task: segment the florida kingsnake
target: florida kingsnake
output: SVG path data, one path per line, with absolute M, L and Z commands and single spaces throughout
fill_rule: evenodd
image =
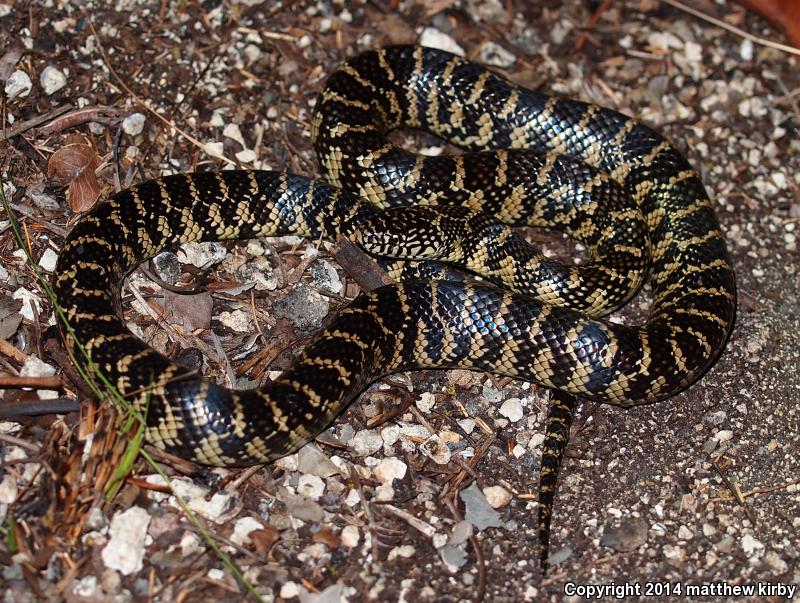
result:
M 515 86 L 481 66 L 439 50 L 400 45 L 364 53 L 346 62 L 330 77 L 318 100 L 313 121 L 314 146 L 329 183 L 283 173 L 233 170 L 168 176 L 120 192 L 81 217 L 63 244 L 53 287 L 66 317 L 65 338 L 81 362 L 104 374 L 113 386 L 147 416 L 146 438 L 153 444 L 181 456 L 211 465 L 241 465 L 268 462 L 294 451 L 320 433 L 372 381 L 391 372 L 421 368 L 465 367 L 529 380 L 557 391 L 544 459 L 560 456 L 571 416 L 570 395 L 623 406 L 659 401 L 686 389 L 717 359 L 732 329 L 736 306 L 735 279 L 720 229 L 700 179 L 678 152 L 652 130 L 617 112 L 576 101 L 541 95 Z M 292 234 L 313 238 L 334 236 L 342 231 L 371 248 L 398 256 L 451 259 L 528 293 L 515 293 L 486 284 L 424 278 L 360 294 L 307 346 L 290 369 L 254 391 L 231 391 L 205 380 L 151 349 L 129 332 L 121 318 L 120 297 L 122 278 L 140 262 L 172 246 L 189 242 Z M 556 227 L 585 242 L 596 260 L 577 269 L 529 254 L 521 239 L 485 213 L 509 223 Z M 466 155 L 430 157 L 417 156 L 388 143 L 385 134 L 398 126 L 425 129 L 470 151 Z M 649 319 L 639 327 L 591 317 L 609 313 L 632 296 L 646 272 L 651 261 L 652 303 Z M 544 460 L 541 523 L 548 523 L 555 469 Z M 447 204 L 448 209 L 376 210 L 409 205 Z M 424 263 L 415 265 L 417 276 L 436 273 Z

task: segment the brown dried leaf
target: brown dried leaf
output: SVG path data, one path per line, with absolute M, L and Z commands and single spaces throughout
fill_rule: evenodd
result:
M 252 531 L 249 535 L 258 553 L 262 555 L 266 556 L 272 547 L 280 538 L 280 533 L 273 525 L 268 525 L 263 529 L 259 529 Z
M 57 179 L 63 184 L 68 185 L 67 198 L 71 208 L 75 212 L 85 211 L 92 207 L 100 196 L 101 188 L 95 174 L 95 169 L 99 163 L 99 158 L 93 147 L 85 142 L 82 138 L 71 137 L 66 145 L 52 155 L 48 163 L 48 176 Z
M 165 289 L 164 298 L 165 319 L 172 324 L 181 324 L 185 330 L 190 331 L 197 329 L 210 329 L 213 306 L 213 300 L 209 292 L 203 292 L 196 294 L 179 294 Z
M 314 542 L 322 543 L 328 546 L 329 548 L 334 549 L 338 548 L 340 541 L 337 535 L 327 526 L 322 526 L 313 536 Z

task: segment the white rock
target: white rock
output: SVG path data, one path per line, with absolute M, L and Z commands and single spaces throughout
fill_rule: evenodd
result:
M 12 12 L 13 8 L 10 4 L 3 3 L 1 4 L 0 5 L 0 18 L 8 16 Z
M 545 433 L 535 433 L 531 438 L 528 443 L 528 447 L 532 449 L 538 447 L 542 445 L 546 437 Z
M 391 424 L 384 427 L 381 431 L 381 436 L 386 447 L 391 447 L 396 443 L 400 436 L 400 427 L 395 424 Z
M 138 506 L 134 506 L 116 515 L 112 520 L 109 531 L 110 539 L 100 554 L 106 567 L 116 570 L 125 575 L 129 575 L 142 569 L 145 544 L 150 517 L 146 510 Z
M 213 494 L 209 500 L 206 500 L 208 490 L 187 480 L 179 479 L 171 479 L 170 484 L 175 493 L 179 495 L 188 505 L 191 510 L 217 523 L 223 523 L 226 519 L 223 514 L 229 509 L 233 500 L 233 494 L 222 491 Z M 176 500 L 174 506 L 179 506 Z
M 234 154 L 237 160 L 242 163 L 250 163 L 254 162 L 257 158 L 256 154 L 253 150 L 249 149 L 244 149 Z
M 689 528 L 684 525 L 680 525 L 678 532 L 678 538 L 682 540 L 689 540 L 693 538 L 694 534 Z
M 357 490 L 351 489 L 348 493 L 345 499 L 345 504 L 350 507 L 354 507 L 359 504 L 360 504 L 361 500 L 360 496 Z
M 325 488 L 325 482 L 318 476 L 309 474 L 305 474 L 300 476 L 298 481 L 297 492 L 306 496 L 314 500 L 318 500 L 323 495 Z
M 418 42 L 423 46 L 440 49 L 464 57 L 465 53 L 464 49 L 449 35 L 437 29 L 430 27 L 426 27 L 422 31 Z
M 411 545 L 402 545 L 397 547 L 396 547 L 389 552 L 389 553 L 387 558 L 389 562 L 398 557 L 407 558 L 411 558 L 416 552 L 416 548 Z
M 490 506 L 495 509 L 501 508 L 505 506 L 511 501 L 513 497 L 511 493 L 501 486 L 489 486 L 483 489 L 483 493 Z
M 713 438 L 721 443 L 731 440 L 733 436 L 733 432 L 729 430 L 721 430 L 714 434 Z
M 40 83 L 46 95 L 50 95 L 65 87 L 67 84 L 67 79 L 64 73 L 59 69 L 52 66 L 47 66 L 40 75 Z
M 397 458 L 391 457 L 381 460 L 380 462 L 373 470 L 374 474 L 379 481 L 384 484 L 391 484 L 394 479 L 401 479 L 406 475 L 407 466 L 404 462 Z
M 760 556 L 766 546 L 760 541 L 756 539 L 750 534 L 745 534 L 742 538 L 740 542 L 743 551 L 750 556 Z
M 380 434 L 371 430 L 359 430 L 353 437 L 349 443 L 354 453 L 359 456 L 367 456 L 373 454 L 382 448 L 383 444 L 383 440 Z
M 212 580 L 220 581 L 224 578 L 225 574 L 221 569 L 217 568 L 210 568 L 206 575 Z
M 353 548 L 357 546 L 360 539 L 360 535 L 359 531 L 357 527 L 353 525 L 347 525 L 342 529 L 340 537 L 343 545 L 349 548 Z
M 296 469 L 305 474 L 315 475 L 324 478 L 332 476 L 341 472 L 338 466 L 319 449 L 316 445 L 312 443 L 301 448 L 296 455 L 297 459 Z
M 477 58 L 479 63 L 502 68 L 510 68 L 516 61 L 515 55 L 506 50 L 502 47 L 495 43 L 490 41 L 482 45 Z
M 498 412 L 503 416 L 507 417 L 512 422 L 518 422 L 523 416 L 523 409 L 521 401 L 519 398 L 510 398 L 503 403 Z
M 10 475 L 6 475 L 0 483 L 0 503 L 9 504 L 15 502 L 18 496 L 18 490 L 16 480 Z
M 34 356 L 29 356 L 23 365 L 20 371 L 20 375 L 24 376 L 41 377 L 51 376 L 55 375 L 56 368 L 46 363 Z
M 748 39 L 744 39 L 740 45 L 739 51 L 740 55 L 744 61 L 751 61 L 753 57 L 753 45 L 752 41 Z
M 225 246 L 216 242 L 205 242 L 203 243 L 185 243 L 178 251 L 178 257 L 184 263 L 188 263 L 202 269 L 206 269 L 223 260 L 227 255 L 227 250 Z
M 391 484 L 387 483 L 377 486 L 374 490 L 374 501 L 379 502 L 389 502 L 394 500 L 395 494 L 394 490 Z
M 242 310 L 234 310 L 232 311 L 224 311 L 219 313 L 218 318 L 221 324 L 237 332 L 246 333 L 251 331 L 250 324 L 250 314 Z
M 55 268 L 58 255 L 53 249 L 47 248 L 40 258 L 39 262 L 39 266 L 44 270 L 48 272 L 52 272 Z
M 4 90 L 8 100 L 11 101 L 18 97 L 23 97 L 28 96 L 32 88 L 32 81 L 25 71 L 17 70 L 7 79 Z
M 20 312 L 22 316 L 30 321 L 35 321 L 37 315 L 41 313 L 41 300 L 37 295 L 28 290 L 23 287 L 19 287 L 12 295 L 12 299 L 22 301 Z
M 224 127 L 223 131 L 223 135 L 237 142 L 243 146 L 241 147 L 246 147 L 245 142 L 238 124 L 233 123 L 229 123 Z
M 196 555 L 202 550 L 200 538 L 197 534 L 187 531 L 182 536 L 179 545 L 182 557 L 186 558 L 191 555 Z
M 83 599 L 94 600 L 101 595 L 96 576 L 86 576 L 75 583 L 72 592 L 74 595 Z M 4 6 L 0 5 L 0 9 Z
M 765 560 L 766 562 L 774 572 L 774 575 L 780 575 L 785 573 L 788 569 L 788 565 L 775 551 L 769 551 L 765 556 Z
M 230 538 L 233 543 L 240 545 L 244 545 L 250 543 L 250 533 L 259 529 L 263 529 L 263 524 L 254 517 L 246 516 L 235 520 L 233 533 Z
M 142 133 L 146 120 L 146 118 L 144 114 L 137 112 L 126 117 L 122 123 L 122 128 L 125 133 L 130 136 L 136 136 Z
M 430 392 L 423 392 L 420 397 L 415 403 L 415 404 L 420 411 L 426 414 L 430 413 L 435 405 L 436 401 L 434 394 Z
M 280 589 L 280 597 L 284 599 L 290 599 L 298 597 L 300 593 L 299 586 L 294 582 L 290 581 L 283 584 Z
M 427 438 L 419 447 L 422 452 L 437 464 L 447 464 L 450 460 L 452 455 L 451 451 L 447 445 L 438 435 L 434 434 Z
M 471 434 L 474 430 L 476 424 L 474 419 L 469 418 L 465 418 L 457 421 L 458 424 L 461 428 L 466 434 Z

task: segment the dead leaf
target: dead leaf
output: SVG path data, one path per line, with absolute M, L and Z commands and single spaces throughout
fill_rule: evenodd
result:
M 68 185 L 67 199 L 73 212 L 82 212 L 91 208 L 100 196 L 101 188 L 95 174 L 95 169 L 99 163 L 99 157 L 93 147 L 82 137 L 71 136 L 67 140 L 67 144 L 55 152 L 50 158 L 48 164 L 48 176 L 57 179 L 64 185 Z
M 22 302 L 18 300 L 13 300 L 5 295 L 0 298 L 0 339 L 8 340 L 14 335 L 22 321 L 22 316 L 19 312 Z
M 251 540 L 254 544 L 257 552 L 263 556 L 267 555 L 272 547 L 280 538 L 280 533 L 273 525 L 268 525 L 263 529 L 257 529 L 249 533 Z
M 192 331 L 196 329 L 210 329 L 213 305 L 213 300 L 209 292 L 194 294 L 179 294 L 165 289 L 164 298 L 165 319 L 171 324 L 181 324 L 186 331 Z
M 331 549 L 335 549 L 339 547 L 340 541 L 337 535 L 332 531 L 330 527 L 322 526 L 313 536 L 314 542 L 322 543 L 326 545 Z

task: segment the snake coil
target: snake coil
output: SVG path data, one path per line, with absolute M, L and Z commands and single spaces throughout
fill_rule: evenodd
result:
M 436 49 L 400 45 L 367 52 L 347 61 L 329 79 L 313 115 L 314 145 L 328 183 L 276 172 L 238 170 L 176 175 L 145 182 L 113 196 L 79 219 L 62 246 L 53 288 L 66 317 L 65 338 L 85 364 L 103 373 L 122 395 L 147 414 L 146 438 L 156 446 L 204 464 L 237 465 L 267 462 L 294 451 L 324 430 L 356 395 L 379 376 L 404 369 L 460 367 L 507 375 L 592 400 L 627 406 L 665 399 L 688 387 L 717 359 L 732 329 L 736 307 L 735 279 L 719 226 L 698 175 L 669 143 L 645 126 L 611 109 L 538 94 L 516 86 L 478 65 Z M 121 279 L 139 263 L 172 246 L 184 243 L 291 234 L 317 239 L 344 232 L 382 248 L 399 241 L 398 256 L 425 257 L 435 241 L 460 230 L 447 252 L 465 265 L 525 293 L 463 282 L 423 279 L 362 293 L 324 329 L 281 376 L 254 391 L 231 391 L 203 379 L 150 348 L 128 331 L 120 314 Z M 542 257 L 529 257 L 517 237 L 503 225 L 479 218 L 487 213 L 506 223 L 557 227 L 586 243 L 595 260 L 582 267 L 562 267 Z M 412 154 L 387 142 L 386 133 L 400 126 L 428 130 L 470 151 L 464 155 L 427 157 Z M 648 321 L 636 327 L 597 318 L 629 300 L 651 263 L 652 304 Z M 458 206 L 467 226 L 444 226 L 439 217 L 394 208 L 410 204 Z M 360 224 L 383 223 L 385 213 L 413 243 L 405 246 L 396 232 L 373 235 Z

